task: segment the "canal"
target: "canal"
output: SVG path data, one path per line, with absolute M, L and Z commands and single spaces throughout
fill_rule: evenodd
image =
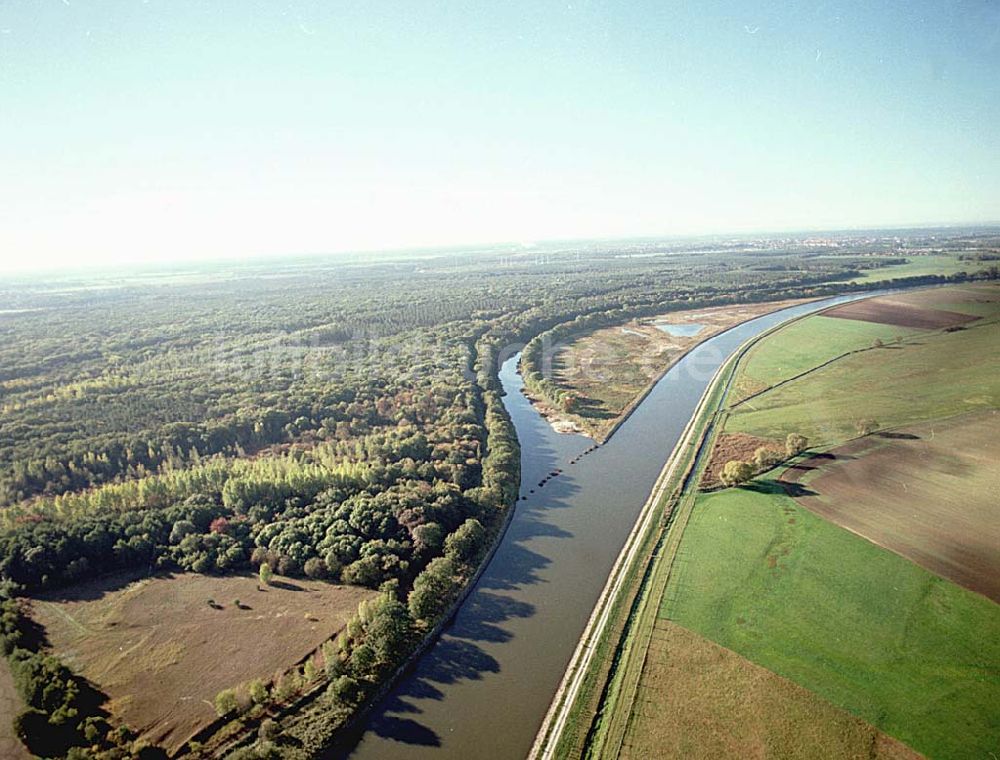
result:
M 851 296 L 798 305 L 743 323 L 700 344 L 666 373 L 639 406 L 604 445 L 582 456 L 594 443 L 584 436 L 556 433 L 524 396 L 516 356 L 503 364 L 499 375 L 506 393 L 504 402 L 516 427 L 522 454 L 522 495 L 508 531 L 488 567 L 448 628 L 403 681 L 376 708 L 352 757 L 376 760 L 407 758 L 519 760 L 525 757 L 615 560 L 658 475 L 716 370 L 744 341 L 785 320 L 860 296 Z M 558 468 L 563 472 L 538 489 L 541 479 Z

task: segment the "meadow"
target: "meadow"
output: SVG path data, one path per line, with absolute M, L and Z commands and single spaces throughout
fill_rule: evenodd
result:
M 684 535 L 680 555 L 661 607 L 661 615 L 820 695 L 930 757 L 984 756 L 995 748 L 1000 686 L 995 672 L 1000 659 L 1000 606 L 941 578 L 903 558 L 822 519 L 797 504 L 773 481 L 760 481 L 752 487 L 700 495 Z
M 806 436 L 814 446 L 828 446 L 856 436 L 860 420 L 872 419 L 881 429 L 1000 406 L 1000 327 L 996 321 L 984 321 L 955 332 L 926 332 L 903 341 L 847 356 L 793 381 L 767 391 L 732 408 L 726 426 L 727 432 L 741 432 L 765 438 L 782 438 L 792 431 Z M 867 323 L 816 317 L 822 320 L 789 333 L 794 342 L 789 350 L 794 355 L 796 343 L 822 347 L 805 349 L 811 359 L 792 358 L 795 373 L 812 362 L 835 357 L 850 342 L 839 342 L 835 349 L 824 342 L 822 330 L 833 323 L 838 331 L 850 333 L 856 346 Z M 775 346 L 784 345 L 785 330 L 780 340 Z
M 107 707 L 115 719 L 134 728 L 141 739 L 175 753 L 194 733 L 217 718 L 213 702 L 220 691 L 243 684 L 241 697 L 249 702 L 246 684 L 256 679 L 269 683 L 339 633 L 357 613 L 359 603 L 377 596 L 367 589 L 308 580 L 277 579 L 265 587 L 253 576 L 214 577 L 188 573 L 180 575 L 145 578 L 114 576 L 76 586 L 67 594 L 46 595 L 34 601 L 34 618 L 43 626 L 53 649 L 72 668 L 109 696 Z
M 624 758 L 677 757 L 701 759 L 727 757 L 809 759 L 822 756 L 859 760 L 900 760 L 919 757 L 913 751 L 861 719 L 833 705 L 812 692 L 679 625 L 661 618 L 651 641 L 620 755 Z

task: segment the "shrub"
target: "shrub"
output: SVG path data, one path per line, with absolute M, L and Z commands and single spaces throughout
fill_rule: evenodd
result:
M 774 449 L 767 447 L 758 447 L 754 454 L 754 462 L 758 469 L 767 470 L 781 462 L 783 458 L 782 454 Z
M 323 560 L 317 557 L 313 557 L 306 561 L 303 567 L 303 570 L 306 576 L 312 579 L 321 579 L 325 577 L 327 573 L 327 569 Z
M 748 462 L 737 460 L 732 460 L 726 463 L 721 474 L 720 478 L 725 486 L 733 486 L 740 485 L 750 480 L 753 475 L 753 466 Z
M 808 439 L 801 435 L 796 433 L 789 433 L 786 439 L 786 453 L 788 457 L 793 457 L 804 451 L 808 445 Z
M 217 714 L 221 717 L 234 713 L 238 710 L 239 704 L 235 691 L 232 689 L 224 689 L 217 694 L 214 701 L 214 704 Z
M 267 700 L 268 694 L 267 688 L 264 682 L 260 679 L 255 679 L 249 683 L 248 691 L 252 702 L 256 704 L 262 704 Z
M 874 419 L 864 418 L 856 421 L 855 426 L 859 436 L 865 436 L 869 435 L 878 428 L 878 423 Z
M 260 566 L 259 573 L 259 579 L 262 585 L 269 585 L 271 582 L 273 577 L 273 573 L 270 566 L 267 562 L 263 562 Z
M 360 684 L 354 677 L 347 675 L 342 675 L 333 680 L 327 690 L 327 694 L 333 699 L 342 704 L 350 706 L 356 704 L 360 699 L 362 695 L 362 689 Z

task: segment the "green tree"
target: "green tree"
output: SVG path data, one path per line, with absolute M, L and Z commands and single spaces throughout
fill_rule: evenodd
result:
M 260 566 L 259 571 L 259 579 L 261 584 L 266 585 L 270 585 L 273 575 L 272 569 L 267 562 L 263 562 Z
M 256 679 L 250 682 L 248 689 L 250 697 L 254 704 L 261 704 L 267 701 L 268 693 L 265 683 L 260 679 Z
M 361 686 L 358 680 L 349 675 L 341 675 L 333 680 L 327 690 L 327 694 L 334 700 L 342 704 L 350 706 L 357 703 L 360 699 L 362 694 Z
M 429 522 L 417 526 L 413 531 L 413 536 L 419 548 L 425 548 L 436 552 L 443 546 L 445 535 L 444 531 L 440 524 L 433 522 Z
M 221 718 L 236 712 L 239 706 L 238 700 L 234 689 L 224 689 L 217 694 L 214 701 L 214 705 L 217 713 Z
M 486 536 L 485 530 L 479 521 L 474 518 L 469 518 L 451 534 L 445 539 L 445 554 L 456 560 L 469 563 L 477 558 L 485 542 Z
M 318 674 L 317 669 L 311 657 L 305 662 L 303 669 L 303 679 L 308 683 L 309 683 L 315 680 Z
M 408 607 L 413 619 L 428 621 L 433 620 L 447 608 L 451 601 L 460 581 L 456 564 L 450 557 L 438 557 L 431 561 L 425 569 L 416 578 L 408 598 Z
M 413 621 L 409 611 L 405 605 L 393 598 L 385 598 L 366 627 L 367 637 L 379 660 L 384 663 L 394 663 L 408 652 L 414 637 Z

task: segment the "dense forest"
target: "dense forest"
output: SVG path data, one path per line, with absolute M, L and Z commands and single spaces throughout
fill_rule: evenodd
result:
M 246 757 L 311 757 L 336 740 L 339 728 L 439 621 L 482 560 L 518 496 L 520 459 L 515 432 L 505 412 L 496 373 L 499 364 L 545 330 L 556 337 L 645 314 L 724 303 L 819 295 L 850 289 L 852 277 L 934 249 L 987 255 L 969 262 L 969 273 L 984 271 L 998 240 L 955 233 L 951 238 L 879 237 L 741 242 L 590 244 L 360 260 L 330 259 L 76 275 L 0 283 L 5 307 L 0 313 L 0 566 L 3 602 L 0 641 L 27 706 L 16 727 L 31 749 L 44 756 L 128 758 L 139 752 L 129 731 L 106 714 L 93 688 L 54 658 L 27 613 L 31 596 L 116 571 L 221 573 L 260 572 L 367 586 L 382 592 L 324 652 L 325 672 L 300 679 L 295 688 L 275 683 L 254 703 L 298 704 L 294 716 L 278 721 L 238 753 Z M 525 354 L 527 382 L 550 394 L 534 341 Z M 240 708 L 224 699 L 219 721 L 239 719 Z

